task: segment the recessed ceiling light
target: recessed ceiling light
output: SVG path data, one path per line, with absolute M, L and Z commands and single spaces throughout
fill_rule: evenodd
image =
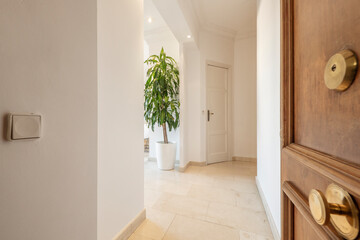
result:
M 187 38 L 190 39 L 191 37 L 191 35 L 187 35 Z
M 149 24 L 150 23 L 152 22 L 152 18 L 150 16 L 148 19 Z

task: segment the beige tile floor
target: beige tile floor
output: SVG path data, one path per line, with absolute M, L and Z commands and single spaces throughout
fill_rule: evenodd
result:
M 164 171 L 158 170 L 155 162 L 145 161 L 145 206 L 147 210 L 147 218 L 129 239 L 134 240 L 246 240 L 258 240 L 273 239 L 268 221 L 255 183 L 256 163 L 233 161 L 210 165 L 204 167 L 190 166 L 184 174 L 177 171 Z

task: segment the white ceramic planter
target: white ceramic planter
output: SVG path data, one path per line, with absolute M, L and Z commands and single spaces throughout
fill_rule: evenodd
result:
M 176 153 L 176 143 L 170 142 L 167 144 L 166 144 L 163 142 L 156 142 L 156 152 L 158 168 L 162 170 L 169 170 L 174 169 L 175 165 Z

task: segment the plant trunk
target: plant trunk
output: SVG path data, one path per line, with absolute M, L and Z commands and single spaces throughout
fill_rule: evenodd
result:
M 165 123 L 162 125 L 163 129 L 164 143 L 167 144 L 168 144 L 168 139 L 167 134 L 166 123 Z

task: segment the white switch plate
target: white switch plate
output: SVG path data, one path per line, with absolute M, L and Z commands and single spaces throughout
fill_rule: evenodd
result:
M 9 114 L 8 119 L 8 127 L 7 136 L 8 140 L 13 141 L 13 140 L 32 139 L 40 138 L 41 128 L 41 117 L 40 115 L 30 114 Z

